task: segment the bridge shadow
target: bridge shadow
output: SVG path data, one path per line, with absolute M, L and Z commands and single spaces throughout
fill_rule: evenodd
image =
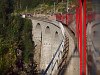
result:
M 69 64 L 71 60 L 71 56 L 69 60 L 65 65 L 63 65 L 62 69 L 59 70 L 58 75 L 64 75 Z
M 56 75 L 64 75 L 70 63 L 74 53 L 77 51 L 77 47 L 75 47 L 75 49 L 73 53 L 67 62 L 65 62 L 64 66 L 61 62 L 60 66 L 63 65 L 61 69 L 60 67 L 58 74 Z M 67 56 L 66 59 L 63 60 L 66 61 L 67 60 Z

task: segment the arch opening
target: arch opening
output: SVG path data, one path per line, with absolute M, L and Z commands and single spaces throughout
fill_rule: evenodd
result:
M 39 22 L 38 24 L 37 22 L 36 29 L 41 30 L 41 26 Z
M 54 39 L 55 43 L 58 43 L 59 41 L 59 35 L 57 31 L 56 30 Z
M 51 33 L 50 28 L 48 25 L 45 30 L 45 33 L 49 35 Z
M 55 34 L 55 38 L 59 38 L 58 32 L 56 30 Z
M 42 40 L 42 28 L 40 24 L 41 23 L 37 23 L 36 27 L 35 28 L 34 38 L 36 41 L 37 42 Z

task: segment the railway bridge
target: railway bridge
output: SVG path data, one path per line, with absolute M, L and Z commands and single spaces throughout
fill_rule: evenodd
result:
M 62 23 L 55 20 L 51 21 L 53 20 L 49 20 L 38 18 L 34 18 L 30 19 L 32 20 L 32 27 L 33 25 L 32 32 L 32 38 L 35 43 L 35 54 L 34 59 L 37 63 L 37 68 L 40 74 L 41 73 L 43 75 L 72 75 L 76 74 L 74 75 L 79 75 L 79 54 L 76 48 L 76 42 L 75 38 L 73 34 L 70 30 L 70 29 L 63 25 Z

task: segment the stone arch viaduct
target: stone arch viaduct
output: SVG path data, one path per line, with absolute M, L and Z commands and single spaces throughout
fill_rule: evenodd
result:
M 74 56 L 73 55 L 73 53 L 74 53 L 76 45 L 74 36 L 73 35 L 70 30 L 61 23 L 57 21 L 52 21 L 40 19 L 31 19 L 32 21 L 32 38 L 35 43 L 35 53 L 34 60 L 36 60 L 37 64 L 37 68 L 41 74 L 46 75 L 46 74 L 49 75 L 58 75 L 59 72 L 59 75 L 62 69 L 63 71 L 63 66 L 65 66 L 65 62 L 66 63 L 71 60 L 69 59 Z M 74 60 L 74 62 L 75 63 L 69 63 L 71 64 L 67 70 L 66 69 L 66 74 L 64 75 L 69 75 L 69 74 L 71 75 L 76 74 L 74 75 L 79 75 L 79 66 L 77 62 L 77 61 L 75 61 L 77 59 L 78 59 L 78 62 L 79 62 L 79 58 L 80 57 L 76 58 L 74 57 L 72 61 L 73 62 Z M 77 53 L 74 54 L 75 55 L 77 55 Z M 74 71 L 76 72 L 72 72 L 72 70 Z

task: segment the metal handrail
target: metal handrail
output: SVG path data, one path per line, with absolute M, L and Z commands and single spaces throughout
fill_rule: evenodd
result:
M 45 70 L 42 75 L 46 75 L 47 73 L 47 72 L 52 64 L 52 63 L 56 56 L 58 52 L 59 51 L 63 41 L 63 39 L 60 44 L 53 57 Z
M 69 39 L 65 40 L 66 44 L 65 42 L 65 48 L 63 50 L 64 54 L 62 55 L 62 59 L 58 67 L 59 71 L 61 69 L 64 64 L 62 63 L 65 61 L 67 60 L 65 60 L 67 56 L 66 57 L 66 52 L 67 54 L 69 50 Z M 68 49 L 66 49 L 67 47 Z

